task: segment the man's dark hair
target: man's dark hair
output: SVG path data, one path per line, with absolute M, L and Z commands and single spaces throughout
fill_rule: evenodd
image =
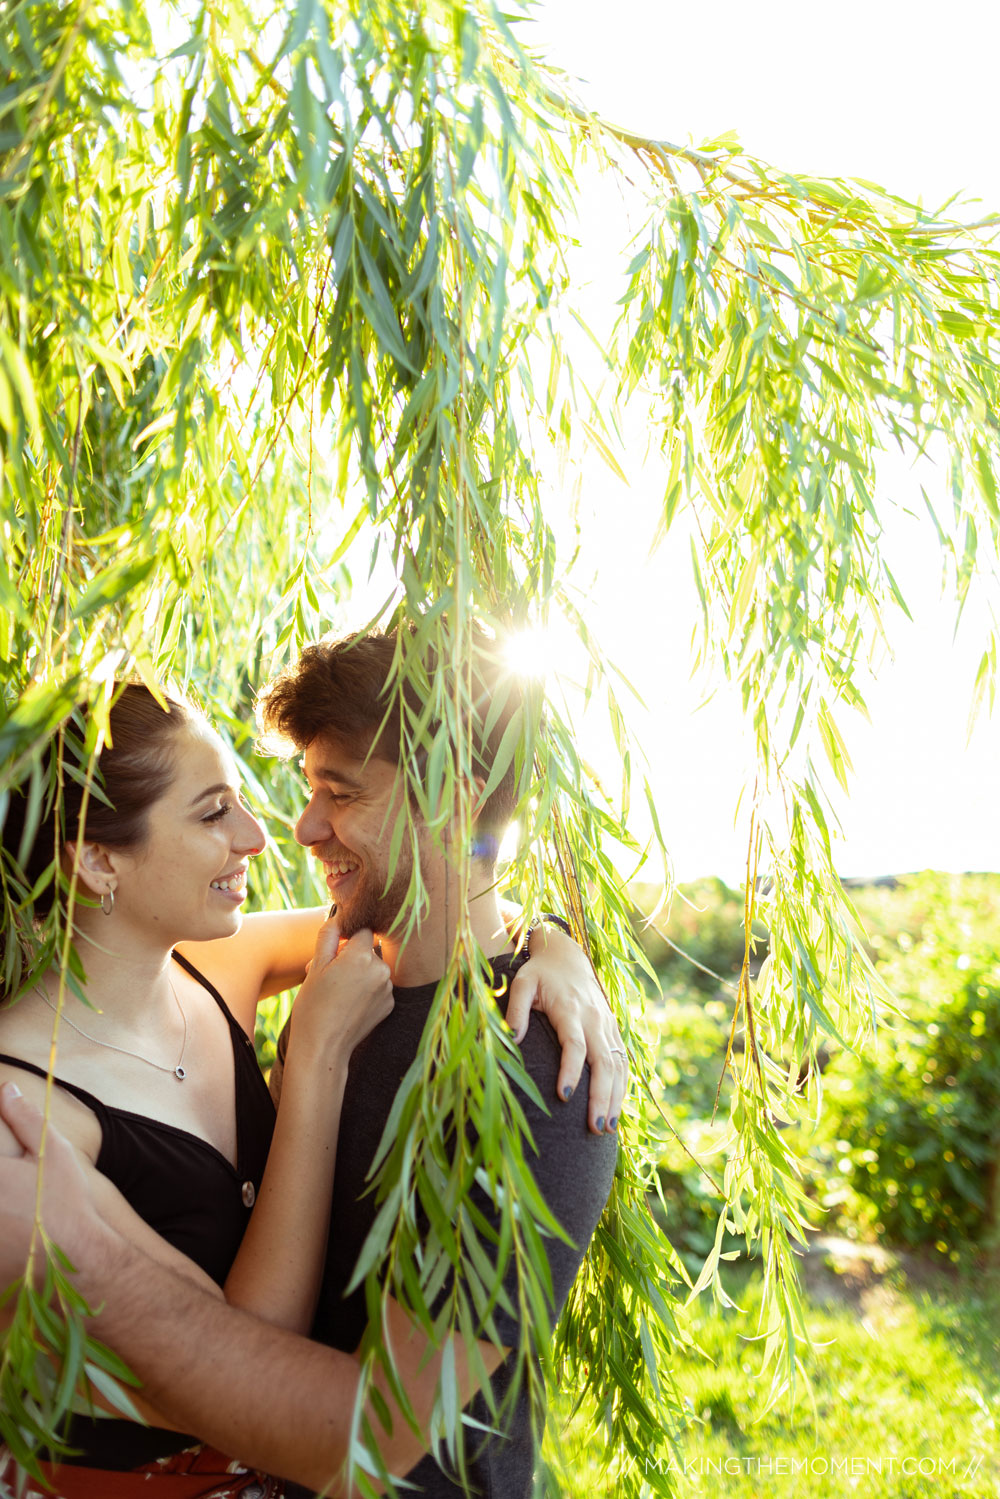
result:
M 300 753 L 318 736 L 334 736 L 360 759 L 370 753 L 398 765 L 403 747 L 400 695 L 395 687 L 401 643 L 397 629 L 387 632 L 375 631 L 306 647 L 296 661 L 264 689 L 257 711 L 265 739 L 282 739 Z M 477 628 L 469 669 L 474 708 L 472 726 L 474 770 L 487 782 L 509 722 L 529 707 L 523 685 L 499 660 L 497 644 Z M 496 843 L 511 820 L 517 800 L 521 756 L 513 754 L 499 782 L 479 811 L 477 830 L 486 844 Z M 408 731 L 411 735 L 425 716 L 425 701 L 412 681 L 402 687 Z M 420 661 L 429 681 L 435 676 L 436 652 L 428 647 Z M 432 715 L 420 735 L 422 745 L 428 745 L 440 727 L 440 720 Z M 426 764 L 426 751 L 417 752 L 420 765 Z

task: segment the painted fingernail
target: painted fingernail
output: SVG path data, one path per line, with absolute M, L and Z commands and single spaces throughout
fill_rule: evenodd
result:
M 562 1096 L 565 1101 L 568 1101 L 571 1097 L 574 1091 L 572 1085 L 566 1084 L 562 1090 Z
M 597 1132 L 603 1132 L 605 1127 L 605 1116 L 599 1116 L 596 1123 Z
M 616 1132 L 618 1120 L 616 1115 L 608 1120 L 608 1130 L 611 1132 Z

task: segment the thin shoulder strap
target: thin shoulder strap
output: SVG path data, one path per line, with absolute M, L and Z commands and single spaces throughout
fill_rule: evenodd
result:
M 172 958 L 211 995 L 227 1020 L 235 1037 L 249 1043 L 252 1049 L 252 1041 L 240 1023 L 233 1015 L 219 991 L 189 960 L 177 951 L 172 951 Z
M 106 1106 L 92 1094 L 76 1085 L 64 1081 L 53 1075 L 53 1083 L 77 1099 L 88 1107 L 103 1121 L 106 1115 Z M 44 1080 L 48 1077 L 47 1071 L 39 1066 L 10 1055 L 0 1053 L 0 1062 L 29 1072 Z
M 177 951 L 173 951 L 171 955 L 173 959 L 211 995 L 232 1025 L 238 1026 L 238 1023 L 232 1015 L 224 999 L 212 983 L 185 957 Z

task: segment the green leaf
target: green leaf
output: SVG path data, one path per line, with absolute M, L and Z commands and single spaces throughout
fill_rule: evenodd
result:
M 156 558 L 145 558 L 135 561 L 124 561 L 101 571 L 89 584 L 73 610 L 73 618 L 79 621 L 101 609 L 107 608 L 127 598 L 149 577 L 155 565 Z

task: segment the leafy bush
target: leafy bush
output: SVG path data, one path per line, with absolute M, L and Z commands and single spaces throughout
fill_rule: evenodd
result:
M 719 878 L 707 878 L 677 887 L 667 912 L 658 915 L 642 933 L 643 948 L 667 985 L 685 984 L 700 992 L 713 993 L 720 987 L 715 975 L 730 981 L 741 971 L 744 953 L 744 897 Z M 655 908 L 657 896 L 653 887 L 635 886 L 633 893 L 641 910 L 648 912 Z M 755 923 L 756 963 L 761 962 L 766 954 L 767 932 L 760 923 Z
M 723 1199 L 711 1180 L 721 1181 L 722 1167 L 715 1148 L 729 1121 L 730 1074 L 722 1075 L 734 997 L 707 999 L 695 990 L 676 985 L 648 1008 L 646 1018 L 655 1034 L 656 1075 L 662 1085 L 662 1096 L 647 1105 L 645 1126 L 648 1136 L 663 1139 L 657 1169 L 657 1195 L 651 1206 L 689 1270 L 696 1273 L 713 1244 Z M 742 1247 L 742 1241 L 728 1241 L 724 1248 Z M 717 1095 L 719 1102 L 716 1120 L 711 1122 Z
M 899 931 L 893 951 L 879 964 L 904 1013 L 882 1028 L 876 1047 L 860 1055 L 842 1051 L 826 1071 L 824 1118 L 813 1167 L 826 1178 L 821 1192 L 823 1203 L 900 1243 L 915 1246 L 933 1243 L 944 1253 L 961 1243 L 985 1241 L 996 1230 L 996 1163 L 1000 1153 L 1000 877 L 923 875 L 908 882 L 925 916 L 917 932 Z
M 819 1128 L 805 1141 L 808 1151 L 807 1177 L 813 1194 L 830 1215 L 827 1223 L 849 1233 L 877 1233 L 906 1246 L 930 1245 L 956 1258 L 956 1246 L 985 1242 L 996 1229 L 1000 1140 L 1000 876 L 922 874 L 853 889 L 851 893 L 869 935 L 870 949 L 900 1009 L 880 1023 L 878 1039 L 854 1053 L 834 1047 L 824 1072 L 824 1106 Z M 664 996 L 646 1012 L 656 1028 L 657 1072 L 663 1086 L 661 1109 L 684 1146 L 659 1122 L 664 1137 L 658 1177 L 662 1200 L 658 1208 L 678 1249 L 692 1263 L 712 1243 L 721 1203 L 704 1174 L 683 1147 L 702 1157 L 711 1176 L 719 1177 L 718 1158 L 708 1153 L 728 1114 L 728 1076 L 723 1083 L 717 1126 L 710 1126 L 735 997 L 672 950 L 666 938 L 731 982 L 742 960 L 742 897 L 719 880 L 704 880 L 686 888 L 667 919 L 647 929 L 647 950 L 665 985 Z

